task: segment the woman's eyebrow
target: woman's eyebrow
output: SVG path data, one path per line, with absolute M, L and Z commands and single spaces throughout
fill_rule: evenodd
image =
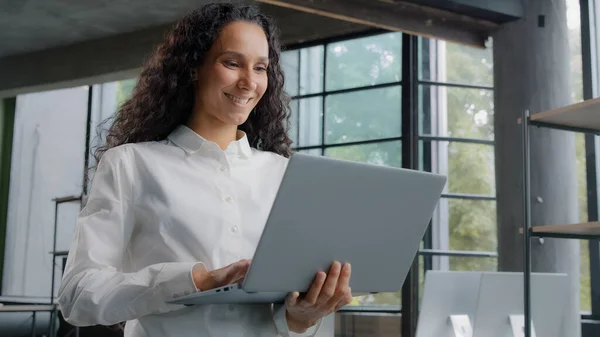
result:
M 225 55 L 230 56 L 232 56 L 236 58 L 245 58 L 245 55 L 239 52 L 233 51 L 225 51 L 221 53 L 221 56 Z M 269 60 L 268 56 L 261 56 L 256 59 L 260 62 L 268 62 Z

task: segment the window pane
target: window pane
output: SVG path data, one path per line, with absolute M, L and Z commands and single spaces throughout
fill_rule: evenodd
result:
M 335 334 L 325 332 L 318 334 L 324 336 L 347 337 L 401 337 L 401 314 L 363 313 L 359 314 L 339 312 L 335 316 Z
M 299 95 L 300 59 L 300 50 L 290 50 L 282 53 L 281 58 L 281 66 L 283 70 L 285 79 L 284 84 L 284 89 L 288 95 L 295 96 Z
M 327 60 L 326 87 L 328 91 L 400 81 L 401 77 L 402 34 L 394 32 L 379 35 L 329 44 L 327 48 Z
M 420 78 L 427 81 L 457 83 L 485 86 L 493 86 L 493 53 L 491 48 L 481 49 L 443 41 L 424 38 L 420 38 Z
M 585 240 L 579 240 L 580 244 L 580 307 L 582 311 L 590 312 L 592 308 L 591 284 L 590 265 L 590 258 L 589 241 Z
M 291 102 L 292 116 L 292 129 L 290 133 L 291 134 L 294 147 L 299 147 L 319 145 L 322 143 L 322 97 L 321 96 L 311 98 L 295 100 Z
M 401 136 L 401 86 L 392 87 L 367 90 L 331 95 L 326 98 L 326 143 L 330 144 L 386 138 L 397 137 Z
M 448 177 L 447 188 L 449 193 L 481 194 L 479 195 L 495 196 L 495 166 L 494 147 L 491 145 L 467 143 L 439 141 L 421 141 L 420 146 L 423 153 L 423 161 L 421 168 L 425 170 L 445 175 Z
M 578 193 L 579 219 L 582 222 L 588 221 L 588 214 L 587 209 L 588 205 L 587 188 L 586 162 L 585 143 L 585 135 L 581 133 L 576 133 L 575 136 L 577 169 Z M 591 311 L 592 302 L 591 295 L 591 282 L 590 255 L 589 244 L 587 240 L 580 240 L 580 307 L 582 311 Z
M 401 141 L 393 141 L 391 142 L 386 142 L 358 145 L 344 146 L 328 148 L 324 151 L 326 156 L 340 159 L 371 163 L 373 164 L 394 166 L 401 167 Z
M 291 147 L 294 148 L 298 147 L 298 129 L 299 125 L 298 116 L 299 104 L 298 100 L 292 100 L 290 103 L 290 128 L 288 132 L 288 135 L 292 142 Z
M 359 296 L 354 297 L 352 303 L 347 307 L 380 307 L 385 306 L 385 310 L 391 310 L 396 309 L 399 311 L 401 308 L 401 291 L 394 293 L 382 293 Z
M 133 89 L 135 86 L 137 82 L 137 78 L 132 78 L 134 79 L 131 79 L 115 82 L 117 86 L 117 107 L 118 107 L 131 97 Z
M 451 256 L 447 258 L 449 258 L 450 270 L 457 271 L 484 271 L 497 272 L 497 258 L 487 257 L 467 257 Z
M 420 111 L 420 134 L 465 138 L 486 139 L 492 140 L 494 138 L 493 117 L 494 112 L 493 91 L 489 90 L 423 85 L 419 87 Z
M 418 290 L 418 304 L 420 308 L 422 300 L 422 299 L 424 291 L 425 271 L 425 259 L 423 255 L 419 255 L 418 258 L 419 273 Z M 419 249 L 423 249 L 423 240 L 420 245 Z
M 113 117 L 117 110 L 126 100 L 130 98 L 138 78 L 124 80 L 93 85 L 90 126 L 90 140 L 89 167 L 95 167 L 96 163 L 92 153 L 104 142 L 107 132 L 113 121 L 110 117 Z M 87 187 L 91 186 L 94 170 L 89 170 Z
M 319 148 L 315 149 L 309 149 L 296 151 L 300 153 L 307 154 L 317 156 L 321 156 L 322 154 L 322 150 Z
M 289 95 L 294 96 L 315 93 L 323 91 L 323 68 L 324 46 L 319 46 L 284 52 L 281 59 L 285 77 L 285 90 Z
M 497 236 L 496 205 L 496 201 L 478 200 L 448 199 L 449 211 L 448 217 L 449 245 L 449 250 L 455 250 L 480 251 L 497 251 Z M 470 260 L 457 260 L 456 264 L 450 268 L 457 270 L 466 270 L 467 266 L 472 266 Z
M 49 253 L 53 248 L 55 204 L 53 198 L 82 194 L 86 137 L 88 86 L 22 95 L 17 97 L 10 183 L 2 295 L 14 296 L 50 297 L 50 292 L 52 269 L 52 258 Z M 75 225 L 75 219 L 80 209 L 77 203 L 60 205 L 58 212 L 58 250 L 67 250 L 71 241 Z M 60 259 L 56 259 L 55 291 L 58 288 L 62 272 Z
M 309 48 L 304 48 L 300 50 L 300 81 L 299 94 L 302 95 L 320 92 L 323 92 L 323 70 L 324 46 L 321 45 Z

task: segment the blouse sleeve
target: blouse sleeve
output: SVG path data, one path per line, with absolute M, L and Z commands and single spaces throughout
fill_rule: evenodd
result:
M 314 337 L 318 332 L 322 323 L 322 319 L 319 320 L 316 325 L 310 328 L 305 332 L 300 334 L 296 333 L 290 331 L 287 324 L 286 313 L 286 309 L 284 304 L 278 304 L 274 306 L 273 317 L 276 328 L 279 336 L 288 337 Z
M 191 276 L 192 266 L 202 262 L 159 263 L 148 266 L 138 271 L 128 273 L 122 272 L 122 261 L 135 224 L 134 216 L 132 163 L 128 162 L 127 149 L 122 146 L 106 151 L 97 168 L 86 205 L 79 215 L 73 241 L 71 245 L 62 282 L 59 289 L 58 303 L 66 321 L 76 326 L 103 325 L 110 325 L 152 314 L 162 313 L 182 308 L 182 306 L 164 303 L 169 300 L 197 291 Z

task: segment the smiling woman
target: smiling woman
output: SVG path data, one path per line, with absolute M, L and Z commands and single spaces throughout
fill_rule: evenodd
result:
M 125 336 L 289 336 L 290 332 L 313 335 L 318 331 L 321 320 L 350 302 L 350 266 L 334 262 L 330 270 L 317 273 L 307 294 L 290 293 L 284 304 L 206 305 L 187 307 L 166 303 L 180 296 L 241 282 L 245 276 L 288 162 L 290 140 L 287 134 L 288 100 L 283 91 L 284 81 L 280 63 L 280 48 L 274 23 L 252 6 L 219 3 L 207 5 L 183 18 L 175 26 L 145 65 L 129 99 L 118 110 L 103 145 L 94 152 L 98 163 L 85 208 L 80 212 L 58 296 L 60 308 L 66 321 L 77 326 L 110 325 L 126 321 Z

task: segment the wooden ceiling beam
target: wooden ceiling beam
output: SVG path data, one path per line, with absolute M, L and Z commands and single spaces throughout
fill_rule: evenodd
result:
M 400 31 L 405 33 L 454 42 L 475 47 L 484 48 L 488 38 L 499 25 L 493 22 L 474 18 L 452 12 L 398 0 L 256 0 L 259 2 L 345 21 L 392 31 Z

